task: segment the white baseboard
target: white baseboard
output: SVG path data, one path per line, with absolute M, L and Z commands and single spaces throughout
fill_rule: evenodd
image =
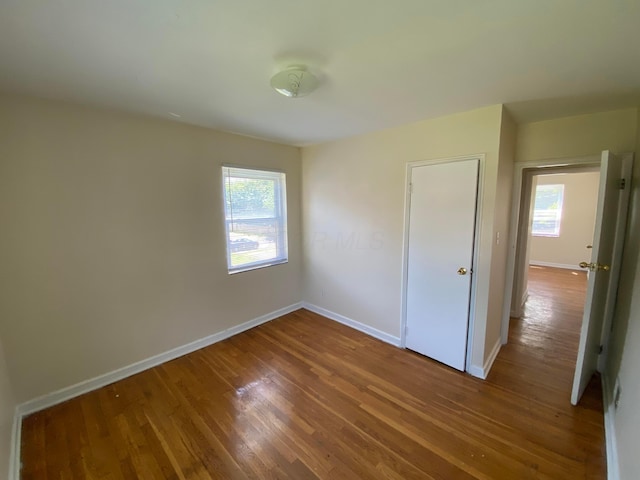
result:
M 303 301 L 303 307 L 311 311 L 364 333 L 380 340 L 398 347 L 401 345 L 401 341 L 399 337 L 394 336 L 370 326 L 318 306 Z
M 116 370 L 100 375 L 96 377 L 25 402 L 18 406 L 18 413 L 23 416 L 33 413 L 110 384 L 205 347 L 213 344 L 250 329 L 286 314 L 302 308 L 302 303 L 300 302 L 261 316 L 222 331 L 197 340 Z
M 528 301 L 529 295 L 528 288 L 525 290 L 521 299 L 520 308 L 521 312 L 524 311 L 525 306 L 527 299 Z
M 19 480 L 20 474 L 20 464 L 21 426 L 23 417 L 105 386 L 166 362 L 208 346 L 302 308 L 303 304 L 300 302 L 261 316 L 222 331 L 135 363 L 79 383 L 22 403 L 16 407 L 13 426 L 10 465 L 10 480 Z
M 573 270 L 578 271 L 582 271 L 577 264 L 565 264 L 549 262 L 531 260 L 528 264 L 535 266 L 540 266 L 557 268 Z
M 511 309 L 510 312 L 510 317 L 517 318 L 521 318 L 524 312 L 525 305 L 527 300 L 528 300 L 529 294 L 528 289 L 526 289 L 523 294 L 521 300 L 520 304 L 517 308 L 517 310 Z
M 302 308 L 302 303 L 300 302 L 261 316 L 214 334 L 172 349 L 154 356 L 84 381 L 28 401 L 18 406 L 18 413 L 22 416 L 31 414 L 78 396 L 92 391 L 136 374 L 148 369 L 221 341 L 257 326 Z
M 485 380 L 487 377 L 500 350 L 502 345 L 501 338 L 498 338 L 489 356 L 484 363 L 482 367 L 475 365 L 470 365 L 468 373 L 475 377 Z
M 608 480 L 619 480 L 620 478 L 616 437 L 615 433 L 614 412 L 615 407 L 613 403 L 612 392 L 610 381 L 607 376 L 603 373 L 601 377 L 603 395 L 604 417 L 605 435 L 606 447 Z
M 373 337 L 398 347 L 401 347 L 401 339 L 357 321 L 313 304 L 303 302 L 303 307 L 311 311 L 330 319 L 360 331 Z M 492 350 L 490 355 L 482 367 L 470 365 L 468 373 L 484 380 L 488 375 L 502 345 L 499 337 Z
M 171 360 L 208 346 L 302 308 L 307 309 L 391 344 L 395 346 L 400 346 L 400 339 L 364 324 L 317 306 L 304 302 L 300 302 L 259 317 L 241 324 L 127 366 L 99 376 L 25 402 L 17 406 L 13 423 L 10 465 L 10 480 L 19 480 L 21 466 L 20 462 L 21 432 L 21 426 L 23 417 L 110 384 Z

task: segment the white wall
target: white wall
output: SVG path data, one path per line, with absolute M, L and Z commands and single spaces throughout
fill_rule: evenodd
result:
M 5 359 L 3 343 L 0 340 L 0 478 L 2 478 L 2 472 L 9 473 L 9 469 L 12 435 L 12 427 L 16 403 Z
M 3 232 L 0 236 L 0 332 L 17 401 L 21 402 L 94 377 L 301 301 L 300 149 L 172 122 L 37 99 L 0 96 L 0 222 Z M 289 264 L 228 276 L 226 266 L 220 167 L 222 163 L 278 168 L 286 171 L 289 226 Z
M 636 263 L 634 283 L 636 287 L 636 295 L 632 297 L 629 309 L 628 328 L 624 345 L 624 353 L 619 372 L 619 379 L 621 387 L 620 403 L 615 415 L 615 427 L 620 469 L 620 479 L 625 480 L 635 480 L 640 478 L 640 458 L 638 454 L 638 445 L 640 441 L 640 381 L 637 370 L 640 360 L 640 297 L 637 286 L 640 285 L 640 263 Z
M 599 180 L 599 172 L 587 172 L 585 173 L 575 173 L 537 176 L 538 185 L 545 185 L 560 184 L 564 185 L 564 193 L 561 224 L 559 237 L 552 237 L 532 236 L 530 240 L 530 264 L 552 264 L 576 267 L 582 261 L 590 261 L 592 251 L 585 248 L 592 244 L 595 221 Z M 535 190 L 532 196 L 535 200 Z
M 482 200 L 483 223 L 481 227 L 479 256 L 477 320 L 474 338 L 474 365 L 483 366 L 491 271 L 491 256 L 494 237 L 494 222 L 498 174 L 499 135 L 503 108 L 497 105 L 478 110 L 422 122 L 353 138 L 303 149 L 303 205 L 305 300 L 313 304 L 360 322 L 394 336 L 400 337 L 403 230 L 406 163 L 416 161 L 482 153 L 486 154 L 484 196 Z
M 619 407 L 613 412 L 621 480 L 635 480 L 640 478 L 640 457 L 637 452 L 640 441 L 640 375 L 637 370 L 640 363 L 640 157 L 640 109 L 638 109 L 636 156 L 631 191 L 630 208 L 625 240 L 621 276 L 613 324 L 613 330 L 609 346 L 608 362 L 605 370 L 611 391 L 618 377 L 622 388 Z

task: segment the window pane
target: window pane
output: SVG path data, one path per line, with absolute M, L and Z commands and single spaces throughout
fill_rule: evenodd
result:
M 273 219 L 276 215 L 275 204 L 275 180 L 229 177 L 225 199 L 227 219 L 232 216 L 237 219 L 244 218 L 269 217 Z
M 561 184 L 557 185 L 538 185 L 536 189 L 532 230 L 532 234 L 536 236 L 550 236 L 557 237 L 560 233 L 560 228 L 562 209 L 564 185 Z
M 225 223 L 227 238 L 227 258 L 229 274 L 287 261 L 286 220 L 286 182 L 284 173 L 228 167 L 223 167 L 225 214 Z

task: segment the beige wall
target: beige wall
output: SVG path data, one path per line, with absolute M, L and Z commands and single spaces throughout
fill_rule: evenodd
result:
M 182 124 L 66 104 L 16 97 L 0 97 L 0 223 L 4 232 L 0 237 L 0 331 L 17 400 L 22 402 L 130 364 L 295 303 L 301 300 L 300 169 L 299 149 Z M 288 172 L 289 264 L 228 276 L 226 269 L 220 167 L 223 163 L 279 168 Z
M 638 454 L 638 446 L 640 439 L 640 377 L 637 370 L 640 363 L 640 178 L 640 167 L 638 155 L 640 151 L 640 110 L 639 108 L 636 154 L 631 192 L 631 200 L 625 242 L 620 283 L 606 371 L 612 390 L 617 377 L 622 388 L 619 407 L 615 412 L 614 421 L 620 468 L 620 480 L 634 480 L 640 478 L 640 458 Z
M 540 160 L 570 158 L 598 155 L 604 150 L 608 149 L 617 153 L 634 151 L 636 146 L 637 110 L 632 108 L 556 119 L 519 125 L 517 134 L 516 163 L 523 163 Z M 515 300 L 511 305 L 514 312 L 518 310 Z M 526 296 L 526 290 L 520 283 L 521 291 Z M 526 254 L 531 255 L 531 247 Z
M 406 166 L 408 162 L 482 153 L 486 153 L 484 195 L 482 199 L 483 222 L 480 235 L 477 317 L 472 363 L 480 367 L 483 363 L 489 292 L 498 170 L 498 146 L 502 107 L 498 105 L 460 114 L 416 123 L 397 128 L 303 149 L 303 192 L 305 300 L 319 306 L 395 336 L 400 336 L 403 229 Z
M 507 111 L 503 109 L 500 128 L 499 159 L 493 231 L 493 240 L 491 262 L 491 275 L 489 283 L 489 305 L 487 315 L 487 329 L 485 335 L 485 362 L 497 343 L 501 341 L 501 325 L 503 317 L 506 277 L 506 268 L 509 240 L 509 231 L 511 215 L 514 161 L 517 136 L 517 126 Z
M 537 175 L 538 185 L 564 184 L 564 194 L 561 225 L 559 237 L 550 237 L 532 236 L 530 242 L 530 264 L 552 264 L 576 267 L 582 261 L 590 261 L 591 251 L 585 248 L 592 243 L 594 232 L 599 180 L 599 172 L 588 172 L 586 173 L 577 173 L 550 175 Z
M 519 125 L 517 142 L 516 161 L 520 162 L 567 157 L 577 157 L 597 154 L 606 149 L 619 153 L 633 151 L 635 147 L 636 125 L 636 109 L 623 109 L 614 111 L 569 117 Z
M 2 472 L 9 473 L 9 458 L 11 450 L 11 440 L 13 420 L 15 409 L 15 399 L 5 359 L 4 350 L 2 342 L 0 340 L 0 478 L 2 478 Z
M 0 336 L 4 342 L 0 347 L 0 469 L 5 468 L 14 399 L 21 402 L 99 375 L 304 299 L 392 335 L 400 336 L 405 169 L 407 162 L 485 153 L 476 314 L 472 363 L 481 368 L 500 333 L 514 148 L 517 161 L 591 155 L 608 148 L 614 151 L 640 151 L 638 110 L 628 109 L 516 126 L 499 105 L 303 149 L 301 173 L 299 149 L 171 122 L 42 100 L 0 96 L 0 262 Z M 230 276 L 226 272 L 219 169 L 221 162 L 279 168 L 288 172 L 289 264 Z M 640 363 L 640 265 L 638 254 L 640 223 L 640 168 L 636 168 L 621 285 L 608 366 L 611 379 L 619 374 L 624 394 L 615 420 L 623 479 L 638 478 L 640 469 L 634 447 L 638 440 L 640 381 L 633 368 Z M 304 220 L 304 248 L 301 242 L 301 216 Z

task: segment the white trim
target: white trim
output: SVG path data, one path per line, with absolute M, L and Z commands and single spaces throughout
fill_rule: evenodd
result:
M 288 220 L 287 211 L 286 172 L 282 170 L 275 170 L 245 166 L 234 166 L 223 164 L 221 168 L 221 207 L 224 224 L 227 265 L 227 273 L 231 275 L 273 266 L 288 263 L 288 242 L 287 231 Z M 275 216 L 270 219 L 278 224 L 277 232 L 276 251 L 277 258 L 265 260 L 258 260 L 238 266 L 232 266 L 231 238 L 229 229 L 230 223 L 234 223 L 233 214 L 231 220 L 227 219 L 226 200 L 227 179 L 240 175 L 239 171 L 234 174 L 231 170 L 250 172 L 263 172 L 263 177 L 274 181 L 274 188 Z M 246 173 L 244 178 L 252 179 L 260 176 Z M 263 218 L 255 217 L 250 220 L 263 220 Z
M 601 379 L 603 395 L 604 417 L 605 434 L 606 448 L 608 480 L 619 480 L 620 478 L 616 437 L 614 417 L 615 415 L 615 408 L 613 404 L 613 399 L 611 394 L 609 377 L 605 374 L 602 374 Z
M 409 226 L 411 195 L 411 170 L 415 167 L 460 161 L 475 160 L 479 161 L 478 175 L 475 230 L 472 263 L 472 272 L 478 272 L 478 258 L 480 250 L 480 240 L 481 234 L 484 184 L 485 170 L 485 154 L 476 154 L 454 157 L 410 162 L 406 164 L 405 196 L 404 209 L 402 267 L 401 288 L 401 333 L 399 346 L 406 348 L 406 332 L 407 320 L 406 316 L 407 300 L 409 237 Z M 477 274 L 473 274 L 471 280 L 470 307 L 467 334 L 467 348 L 465 364 L 465 370 L 470 373 L 472 367 L 471 360 L 473 353 L 473 345 L 475 321 L 475 313 L 477 308 L 476 285 Z
M 484 363 L 482 367 L 476 366 L 478 365 L 473 365 L 469 368 L 468 373 L 475 377 L 485 380 L 488 376 L 491 369 L 500 350 L 502 345 L 501 338 L 498 338 L 489 356 Z
M 524 314 L 524 310 L 526 302 L 529 297 L 528 288 L 523 294 L 517 311 L 512 309 L 510 311 L 510 318 L 521 318 Z M 507 343 L 504 340 L 501 335 L 501 340 L 503 345 Z M 503 308 L 508 308 L 505 304 Z
M 365 324 L 326 309 L 303 301 L 302 307 L 306 309 L 342 324 L 397 347 L 401 346 L 400 338 L 387 333 Z
M 9 462 L 9 480 L 20 480 L 21 462 L 21 431 L 22 415 L 19 414 L 17 406 L 14 413 L 13 420 Z
M 84 394 L 128 377 L 218 342 L 297 310 L 303 306 L 301 302 L 280 309 L 211 335 L 121 368 L 98 376 L 28 401 L 17 406 L 17 413 L 21 417 L 44 409 L 78 396 Z
M 573 270 L 578 271 L 585 271 L 581 269 L 580 270 L 579 266 L 572 264 L 565 264 L 549 262 L 533 260 L 530 260 L 529 265 L 557 268 Z
M 626 181 L 627 187 L 620 193 L 616 225 L 611 262 L 611 268 L 604 313 L 604 319 L 600 336 L 600 343 L 604 348 L 603 353 L 598 357 L 597 368 L 598 373 L 604 371 L 609 351 L 609 342 L 615 310 L 617 298 L 617 293 L 620 279 L 625 236 L 627 225 L 628 212 L 630 203 L 632 176 L 634 161 L 634 153 L 625 153 L 620 156 L 622 163 L 622 179 Z
M 12 428 L 11 448 L 9 462 L 9 480 L 20 480 L 21 460 L 21 432 L 22 420 L 25 416 L 97 389 L 195 351 L 223 340 L 297 310 L 303 307 L 302 301 L 253 319 L 238 325 L 143 360 L 96 377 L 25 402 L 16 406 Z

